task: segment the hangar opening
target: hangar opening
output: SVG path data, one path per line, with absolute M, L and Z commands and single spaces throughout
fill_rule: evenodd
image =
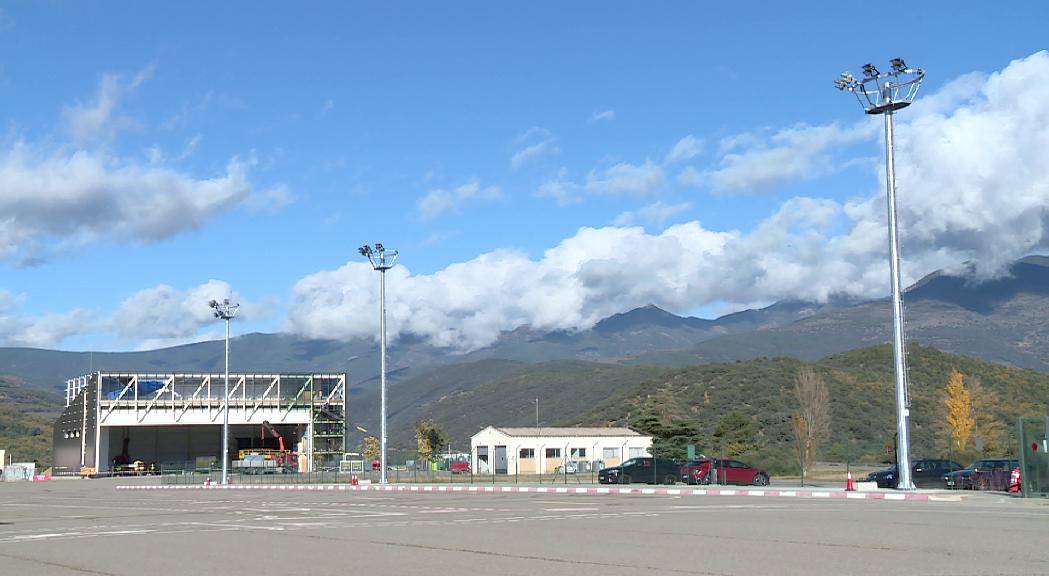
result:
M 56 423 L 54 433 L 55 473 L 80 474 L 144 473 L 165 470 L 195 471 L 221 468 L 223 422 L 227 403 L 223 401 L 223 374 L 158 374 L 97 372 L 67 381 L 66 408 Z M 229 465 L 233 470 L 263 462 L 275 472 L 304 472 L 335 468 L 345 451 L 345 374 L 230 374 L 228 403 L 229 415 Z

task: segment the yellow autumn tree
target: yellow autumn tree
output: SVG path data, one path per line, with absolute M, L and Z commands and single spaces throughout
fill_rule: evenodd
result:
M 374 436 L 365 436 L 361 443 L 361 449 L 364 460 L 370 461 L 379 459 L 381 450 L 379 439 Z
M 973 408 L 972 397 L 969 391 L 965 389 L 963 374 L 952 368 L 946 387 L 945 405 L 947 409 L 947 428 L 951 435 L 951 440 L 956 450 L 963 450 L 968 444 L 975 425 L 975 419 L 973 415 Z
M 983 386 L 979 378 L 970 377 L 968 380 L 974 415 L 974 435 L 982 440 L 983 448 L 982 452 L 986 456 L 1008 456 L 1010 452 L 1007 440 L 1008 433 L 1006 423 L 998 418 L 999 408 L 999 399 L 995 392 Z

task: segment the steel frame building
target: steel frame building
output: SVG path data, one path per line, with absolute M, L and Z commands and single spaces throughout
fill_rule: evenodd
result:
M 113 458 L 121 453 L 162 467 L 166 463 L 191 462 L 210 459 L 222 463 L 223 373 L 142 373 L 96 372 L 66 381 L 66 408 L 54 425 L 54 464 L 57 473 L 75 473 L 86 467 L 101 475 L 114 470 Z M 299 472 L 336 467 L 346 448 L 346 374 L 263 374 L 231 373 L 229 384 L 230 461 L 236 459 L 238 448 L 250 448 L 267 442 L 262 422 L 268 422 L 296 453 Z

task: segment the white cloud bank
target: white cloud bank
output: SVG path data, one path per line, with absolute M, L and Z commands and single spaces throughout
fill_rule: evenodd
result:
M 248 203 L 253 207 L 278 206 L 292 199 L 286 188 L 278 185 L 255 198 L 247 176 L 248 164 L 233 158 L 226 165 L 225 172 L 202 179 L 164 164 L 164 155 L 158 147 L 147 149 L 145 162 L 132 155 L 122 155 L 111 150 L 112 142 L 119 132 L 137 124 L 134 120 L 120 116 L 118 107 L 122 96 L 137 90 L 153 73 L 152 66 L 126 81 L 122 75 L 107 75 L 102 78 L 94 101 L 65 107 L 63 117 L 71 142 L 58 145 L 36 145 L 19 140 L 0 148 L 0 259 L 26 263 L 35 262 L 62 251 L 101 241 L 154 242 L 201 227 L 226 209 Z M 200 135 L 189 143 L 180 158 L 190 155 Z
M 19 143 L 9 150 L 0 151 L 0 258 L 9 258 L 27 250 L 33 252 L 38 242 L 58 240 L 67 245 L 81 245 L 101 240 L 120 241 L 134 240 L 151 242 L 172 236 L 184 230 L 198 228 L 225 208 L 243 201 L 250 193 L 244 165 L 234 159 L 227 165 L 226 174 L 210 179 L 198 179 L 162 166 L 142 165 L 103 153 L 80 151 L 67 155 L 57 154 L 42 158 L 26 144 Z
M 655 235 L 635 227 L 583 228 L 536 260 L 516 251 L 494 251 L 428 275 L 413 275 L 401 265 L 388 272 L 388 327 L 391 337 L 412 332 L 437 345 L 466 351 L 490 344 L 502 332 L 526 324 L 538 329 L 584 329 L 610 314 L 652 303 L 681 313 L 717 300 L 741 304 L 790 298 L 820 300 L 837 293 L 874 297 L 887 293 L 885 208 L 880 179 L 871 178 L 872 196 L 843 203 L 818 198 L 793 198 L 750 233 L 708 230 L 698 221 L 674 225 Z M 981 80 L 949 85 L 950 98 L 933 95 L 927 108 L 917 104 L 898 117 L 897 168 L 904 273 L 908 283 L 933 270 L 972 261 L 980 275 L 995 275 L 1014 258 L 1049 248 L 1049 162 L 1049 53 L 1039 52 Z M 373 271 L 366 263 L 356 262 L 305 277 L 293 287 L 286 328 L 293 333 L 325 338 L 375 337 L 379 320 L 370 312 L 379 294 Z M 861 125 L 851 129 L 829 126 L 780 130 L 768 143 L 752 143 L 747 151 L 726 158 L 720 174 L 711 175 L 722 188 L 759 187 L 820 172 L 827 148 L 864 138 L 877 147 L 878 132 Z M 587 185 L 608 192 L 645 194 L 662 184 L 662 171 L 648 162 L 643 167 L 621 165 L 591 177 Z
M 167 285 L 160 285 L 139 291 L 125 300 L 113 311 L 107 314 L 96 311 L 78 309 L 62 314 L 29 315 L 21 312 L 25 298 L 0 289 L 0 346 L 51 347 L 70 337 L 86 334 L 111 333 L 122 347 L 128 345 L 141 350 L 145 350 L 221 338 L 225 329 L 214 316 L 208 301 L 229 298 L 233 302 L 242 304 L 237 316 L 237 322 L 263 320 L 272 316 L 275 306 L 271 301 L 252 302 L 244 300 L 226 281 L 210 280 L 201 285 L 183 290 Z

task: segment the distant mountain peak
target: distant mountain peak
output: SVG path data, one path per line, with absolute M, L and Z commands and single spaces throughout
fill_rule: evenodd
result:
M 602 320 L 595 325 L 593 329 L 596 332 L 605 333 L 621 331 L 643 326 L 661 326 L 671 328 L 675 328 L 695 325 L 697 323 L 705 323 L 705 321 L 695 318 L 678 316 L 655 305 L 650 304 L 625 312 L 616 314 Z

